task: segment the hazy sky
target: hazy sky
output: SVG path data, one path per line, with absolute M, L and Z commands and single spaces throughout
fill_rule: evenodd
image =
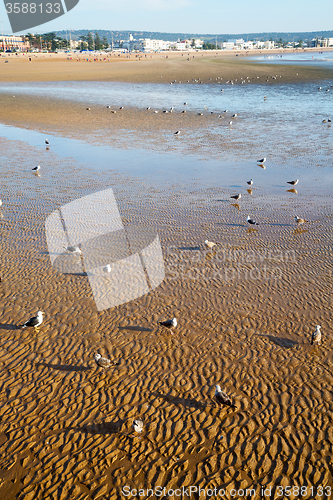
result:
M 71 11 L 55 20 L 28 30 L 37 33 L 43 33 L 57 30 L 76 29 L 137 30 L 171 32 L 212 33 L 240 33 L 332 30 L 333 10 L 333 0 L 323 0 L 319 2 L 312 0 L 277 0 L 272 2 L 265 0 L 160 0 L 101 0 L 80 0 L 78 5 Z M 12 33 L 4 5 L 0 5 L 0 18 L 3 22 L 3 33 L 8 34 Z M 37 0 L 25 0 L 29 2 L 34 1 L 38 4 Z

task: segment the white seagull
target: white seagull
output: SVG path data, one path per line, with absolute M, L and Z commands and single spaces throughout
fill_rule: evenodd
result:
M 266 162 L 266 157 L 263 158 L 259 160 L 257 160 L 257 163 L 262 164 Z
M 77 246 L 68 246 L 63 248 L 65 248 L 65 249 L 71 253 L 76 254 L 80 254 L 82 253 L 80 248 Z
M 134 431 L 138 433 L 141 433 L 143 429 L 143 421 L 140 419 L 136 419 L 135 421 L 134 419 L 133 425 Z
M 255 225 L 259 225 L 259 223 L 254 221 L 253 219 L 248 216 L 247 217 L 247 222 L 250 224 Z
M 103 371 L 107 368 L 108 368 L 114 365 L 118 365 L 119 363 L 103 357 L 98 353 L 96 353 L 94 357 L 95 361 L 99 367 L 100 366 L 103 370 Z
M 236 200 L 239 200 L 241 198 L 241 194 L 236 194 L 238 195 L 231 195 L 230 198 L 232 198 Z
M 222 408 L 222 405 L 227 405 L 235 409 L 237 405 L 233 405 L 231 400 L 229 396 L 223 391 L 222 391 L 220 386 L 218 385 L 216 385 L 215 390 L 215 394 L 214 396 L 216 401 L 220 404 L 220 408 Z
M 308 222 L 308 221 L 304 219 L 297 216 L 295 216 L 295 220 L 297 224 L 302 224 L 306 222 Z
M 27 322 L 22 325 L 21 329 L 28 327 L 33 327 L 36 329 L 42 324 L 43 320 L 43 311 L 38 311 L 37 316 L 30 318 Z
M 45 144 L 48 145 L 51 143 L 47 140 L 49 139 L 45 139 Z
M 176 136 L 180 135 L 180 130 L 179 130 L 175 132 L 174 135 Z
M 111 266 L 112 265 L 108 264 L 104 267 L 103 266 L 103 271 L 106 273 L 110 273 L 111 271 Z
M 300 179 L 297 179 L 293 181 L 287 181 L 287 183 L 292 185 L 295 186 L 298 184 L 299 180 Z
M 158 324 L 165 327 L 169 329 L 171 333 L 172 333 L 171 329 L 176 327 L 177 326 L 177 322 L 176 318 L 172 318 L 174 319 L 158 322 Z
M 318 325 L 316 326 L 316 330 L 313 332 L 311 341 L 311 345 L 320 345 L 321 343 L 321 336 L 322 338 L 321 329 L 320 331 L 321 327 L 322 326 Z
M 208 240 L 206 239 L 204 242 L 205 246 L 209 249 L 212 249 L 215 245 L 216 247 L 216 243 Z
M 31 168 L 33 169 L 31 170 L 36 172 L 40 170 L 40 165 L 35 166 L 37 167 Z
M 253 185 L 253 179 L 249 179 L 251 180 L 247 181 L 248 186 L 249 185 Z

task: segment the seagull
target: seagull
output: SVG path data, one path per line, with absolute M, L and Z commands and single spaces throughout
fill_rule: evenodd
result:
M 321 327 L 322 326 L 318 325 L 316 326 L 316 330 L 313 332 L 311 341 L 311 345 L 320 345 L 321 343 L 321 336 L 322 338 L 321 329 L 320 331 Z
M 36 172 L 40 170 L 40 165 L 35 166 L 37 167 L 31 168 L 33 169 L 31 170 Z
M 179 130 L 175 132 L 174 135 L 177 136 L 180 134 L 180 130 Z
M 259 225 L 259 223 L 255 222 L 253 219 L 248 216 L 247 217 L 247 222 L 250 224 L 255 225 Z
M 256 160 L 258 161 L 256 162 L 261 164 L 266 162 L 266 157 L 263 158 L 259 160 Z
M 103 266 L 103 271 L 107 273 L 110 273 L 111 271 L 111 266 L 112 265 L 108 264 L 104 267 Z
M 48 145 L 51 143 L 47 140 L 49 139 L 45 139 L 45 144 Z
M 151 109 L 149 105 L 146 109 L 149 110 Z
M 3 203 L 1 199 L 0 200 L 0 205 L 1 207 Z
M 207 240 L 204 241 L 205 246 L 209 249 L 212 249 L 215 245 L 216 247 L 216 243 L 213 242 L 208 240 Z
M 230 198 L 232 198 L 236 200 L 239 200 L 241 198 L 241 194 L 236 194 L 238 195 L 231 195 Z
M 233 122 L 231 120 L 229 123 L 230 127 L 231 126 Z
M 249 179 L 251 180 L 247 181 L 248 186 L 249 185 L 253 185 L 253 179 Z
M 90 107 L 87 107 L 86 110 L 90 110 Z
M 22 325 L 21 329 L 28 327 L 33 327 L 36 329 L 42 324 L 43 320 L 43 311 L 38 311 L 37 316 L 30 318 L 27 322 Z
M 297 216 L 295 216 L 295 219 L 296 223 L 301 224 L 306 223 L 304 222 L 308 222 L 308 221 L 304 219 Z
M 215 390 L 215 394 L 214 396 L 216 401 L 220 404 L 220 408 L 222 408 L 222 405 L 227 405 L 231 407 L 232 408 L 236 409 L 236 405 L 233 405 L 231 400 L 229 396 L 223 391 L 222 391 L 220 386 L 218 385 L 217 384 Z
M 232 115 L 232 118 L 234 118 L 238 116 L 236 112 L 235 114 Z
M 143 429 L 143 421 L 140 419 L 136 419 L 135 421 L 134 419 L 133 425 L 134 431 L 138 433 L 141 433 Z
M 112 361 L 109 359 L 103 357 L 98 353 L 96 354 L 95 354 L 94 358 L 97 364 L 104 370 L 107 368 L 111 367 L 113 365 L 117 365 L 120 363 Z
M 299 180 L 300 179 L 297 179 L 293 181 L 288 181 L 286 182 L 292 185 L 295 186 L 298 184 Z
M 65 249 L 71 253 L 76 254 L 80 254 L 82 253 L 80 248 L 77 246 L 68 246 L 63 248 L 65 248 Z
M 164 326 L 169 329 L 171 333 L 172 333 L 171 329 L 176 327 L 177 326 L 177 322 L 176 318 L 173 318 L 173 319 L 160 322 L 158 322 L 159 325 Z

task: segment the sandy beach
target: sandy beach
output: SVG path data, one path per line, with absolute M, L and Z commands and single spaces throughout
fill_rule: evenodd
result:
M 183 498 L 175 490 L 192 487 L 215 491 L 210 498 L 300 498 L 298 487 L 303 487 L 302 498 L 331 498 L 333 460 L 332 405 L 332 197 L 314 183 L 331 166 L 329 147 L 315 156 L 320 147 L 299 131 L 299 150 L 283 142 L 271 154 L 266 171 L 253 160 L 256 177 L 252 192 L 246 191 L 249 167 L 222 163 L 237 153 L 244 163 L 246 154 L 256 160 L 255 122 L 245 131 L 244 118 L 239 116 L 239 136 L 235 129 L 216 138 L 217 114 L 190 112 L 157 113 L 135 106 L 112 113 L 104 106 L 6 92 L 1 95 L 1 123 L 18 127 L 16 139 L 0 138 L 2 157 L 1 225 L 0 426 L 0 498 L 6 500 L 139 498 L 139 494 L 125 495 L 130 490 L 166 488 L 164 498 Z M 86 273 L 61 273 L 51 265 L 45 233 L 45 218 L 65 204 L 112 186 L 124 224 L 159 232 L 166 274 L 162 284 L 136 300 L 98 312 Z M 156 54 L 152 59 L 86 62 L 40 55 L 30 63 L 23 56 L 0 60 L 0 82 L 81 81 L 167 82 L 199 79 L 210 84 L 209 78 L 238 79 L 259 79 L 269 89 L 278 84 L 328 80 L 329 85 L 332 71 L 317 67 L 260 65 L 232 55 L 215 57 L 199 53 L 191 62 L 179 54 L 166 59 Z M 125 154 L 123 164 L 112 151 L 108 168 L 98 169 L 76 158 L 74 148 L 81 148 L 78 138 L 97 150 L 108 144 Z M 292 174 L 302 175 L 298 192 L 285 192 L 289 187 L 274 179 L 269 193 L 267 172 L 274 156 L 276 172 L 286 181 Z M 238 408 L 219 407 L 214 400 L 214 385 L 220 384 Z M 152 173 L 124 169 L 129 156 L 152 163 Z M 19 327 L 41 308 L 46 318 L 38 331 Z M 51 136 L 74 140 L 72 154 L 61 156 Z M 96 351 L 120 363 L 103 372 L 94 361 Z M 223 185 L 223 172 L 209 183 L 209 162 L 215 159 L 226 171 Z M 158 321 L 174 317 L 179 321 L 173 335 L 158 325 Z M 311 346 L 311 334 L 320 323 L 323 335 L 322 346 Z M 28 143 L 23 129 L 40 132 L 41 146 Z M 144 421 L 143 433 L 135 433 L 131 425 L 137 417 Z M 185 168 L 186 157 L 194 170 L 188 177 L 175 174 Z M 158 171 L 170 168 L 170 179 L 159 183 Z M 252 228 L 245 222 L 249 211 L 261 224 Z M 230 193 L 242 191 L 243 201 L 231 204 Z M 309 221 L 298 226 L 293 219 L 298 210 Z M 322 129 L 323 143 L 331 144 L 330 128 Z M 206 237 L 218 244 L 211 252 L 203 245 Z M 217 124 L 224 131 L 229 131 L 227 114 Z M 42 164 L 40 176 L 31 173 L 31 166 Z M 183 143 L 172 137 L 177 129 L 182 129 Z M 43 147 L 46 134 L 50 134 L 50 148 Z M 267 124 L 267 137 L 277 132 Z M 292 495 L 280 489 L 293 486 Z M 318 175 L 313 176 L 312 163 L 316 164 Z M 281 74 L 279 83 L 270 77 Z

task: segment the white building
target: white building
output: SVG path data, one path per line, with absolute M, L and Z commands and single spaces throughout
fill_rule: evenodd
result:
M 30 48 L 30 44 L 28 40 L 23 36 L 7 35 L 0 36 L 0 50 L 25 51 Z
M 170 45 L 172 42 L 165 41 L 163 40 L 152 39 L 146 38 L 148 39 L 143 39 L 141 42 L 142 49 L 146 52 L 152 52 L 170 50 Z

